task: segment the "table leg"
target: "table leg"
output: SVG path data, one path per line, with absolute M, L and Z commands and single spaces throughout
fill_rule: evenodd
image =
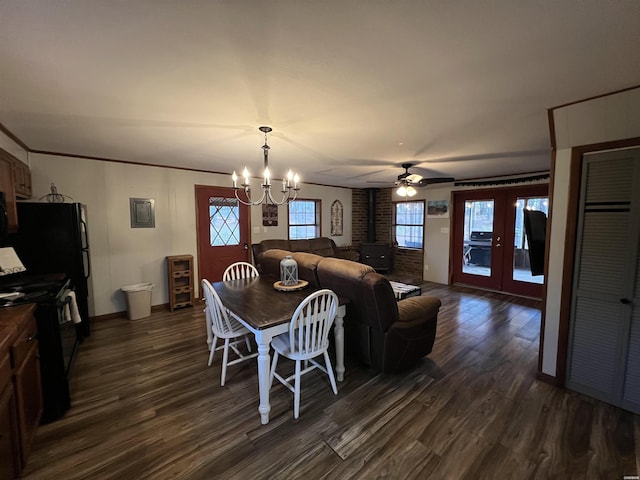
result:
M 258 366 L 259 393 L 260 401 L 258 409 L 261 417 L 261 423 L 264 425 L 269 422 L 269 415 L 271 408 L 269 400 L 269 387 L 270 365 L 270 357 L 269 353 L 270 349 L 270 338 L 265 338 L 265 336 L 258 334 L 256 337 L 258 356 L 257 360 Z
M 338 312 L 335 319 L 334 326 L 334 331 L 336 351 L 336 377 L 338 381 L 343 381 L 345 368 L 344 365 L 344 318 L 346 310 L 346 306 L 342 305 L 338 307 Z

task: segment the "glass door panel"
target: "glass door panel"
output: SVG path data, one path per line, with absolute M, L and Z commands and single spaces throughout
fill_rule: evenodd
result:
M 492 239 L 494 216 L 494 199 L 484 199 L 482 200 L 465 200 L 463 256 L 463 262 L 462 271 L 466 274 L 490 277 L 491 273 Z
M 524 210 L 536 210 L 548 215 L 548 197 L 517 197 L 515 204 L 514 245 L 512 271 L 512 280 L 522 282 L 532 283 L 540 285 L 544 283 L 544 275 L 533 275 L 531 270 L 529 245 L 527 239 L 524 226 Z

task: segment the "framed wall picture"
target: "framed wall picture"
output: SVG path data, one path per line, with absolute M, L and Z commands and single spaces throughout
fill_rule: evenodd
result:
M 427 218 L 449 218 L 449 200 L 427 200 Z
M 262 207 L 263 226 L 278 226 L 278 205 L 270 204 L 263 204 Z
M 155 200 L 150 198 L 130 198 L 130 212 L 131 228 L 155 228 Z
M 339 200 L 335 200 L 331 206 L 331 236 L 343 236 L 343 205 Z

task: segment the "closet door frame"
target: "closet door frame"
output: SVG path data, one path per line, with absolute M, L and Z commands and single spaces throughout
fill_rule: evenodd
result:
M 565 230 L 564 249 L 561 286 L 562 292 L 571 292 L 572 287 L 575 259 L 575 248 L 577 236 L 577 222 L 579 203 L 580 184 L 583 158 L 586 153 L 616 149 L 640 147 L 640 136 L 627 139 L 572 147 L 571 153 L 567 207 L 567 221 Z M 570 293 L 561 296 L 559 307 L 556 363 L 555 376 L 546 375 L 542 370 L 542 354 L 545 348 L 544 344 L 546 324 L 546 282 L 544 287 L 538 367 L 538 378 L 546 382 L 559 386 L 565 386 L 568 356 L 568 345 L 572 297 Z M 550 185 L 554 185 L 556 154 L 555 150 L 552 155 L 552 164 Z M 550 190 L 550 201 L 551 207 L 549 219 L 551 227 L 553 223 L 553 186 Z M 547 228 L 547 242 L 549 239 L 551 228 Z M 544 260 L 546 266 L 549 260 Z
M 623 159 L 625 155 L 623 150 L 609 151 L 584 155 L 581 162 L 580 189 L 577 218 L 573 273 L 573 284 L 571 290 L 571 308 L 568 337 L 566 375 L 566 386 L 579 392 L 618 406 L 622 406 L 633 309 L 633 302 L 638 274 L 638 248 L 640 244 L 640 179 L 640 168 L 635 167 L 630 189 L 629 206 L 625 207 L 625 202 L 598 202 L 591 204 L 587 202 L 587 177 L 589 166 L 600 165 L 607 168 L 613 160 Z M 606 286 L 601 292 L 597 287 L 586 285 L 585 289 L 578 285 L 583 264 L 578 262 L 582 256 L 584 245 L 584 232 L 587 213 L 592 219 L 596 219 L 601 215 L 613 215 L 617 213 L 627 213 L 628 217 L 627 224 L 628 228 L 623 237 L 628 257 L 623 274 L 625 278 L 620 281 L 620 290 L 606 292 Z M 608 358 L 614 369 L 611 389 L 599 389 L 595 384 L 589 385 L 573 379 L 571 373 L 578 304 L 581 298 L 584 302 L 594 301 L 600 305 L 594 304 L 592 310 L 597 312 L 599 305 L 608 311 L 601 316 L 602 322 L 593 328 L 610 325 L 617 330 L 614 348 Z M 590 318 L 581 317 L 582 327 L 589 322 Z M 609 331 L 606 327 L 601 336 L 604 339 Z M 602 358 L 600 363 L 605 364 L 607 359 Z M 594 375 L 598 366 L 593 366 Z M 637 157 L 638 152 L 634 152 L 632 156 Z

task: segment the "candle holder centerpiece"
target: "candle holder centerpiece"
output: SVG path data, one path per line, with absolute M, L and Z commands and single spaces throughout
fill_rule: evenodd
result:
M 274 282 L 274 288 L 283 291 L 290 291 L 302 289 L 308 285 L 307 281 L 298 279 L 298 266 L 296 261 L 292 257 L 287 255 L 280 262 L 280 281 Z
M 284 286 L 294 286 L 298 284 L 298 266 L 296 261 L 290 256 L 285 256 L 280 263 L 280 270 L 281 284 Z

